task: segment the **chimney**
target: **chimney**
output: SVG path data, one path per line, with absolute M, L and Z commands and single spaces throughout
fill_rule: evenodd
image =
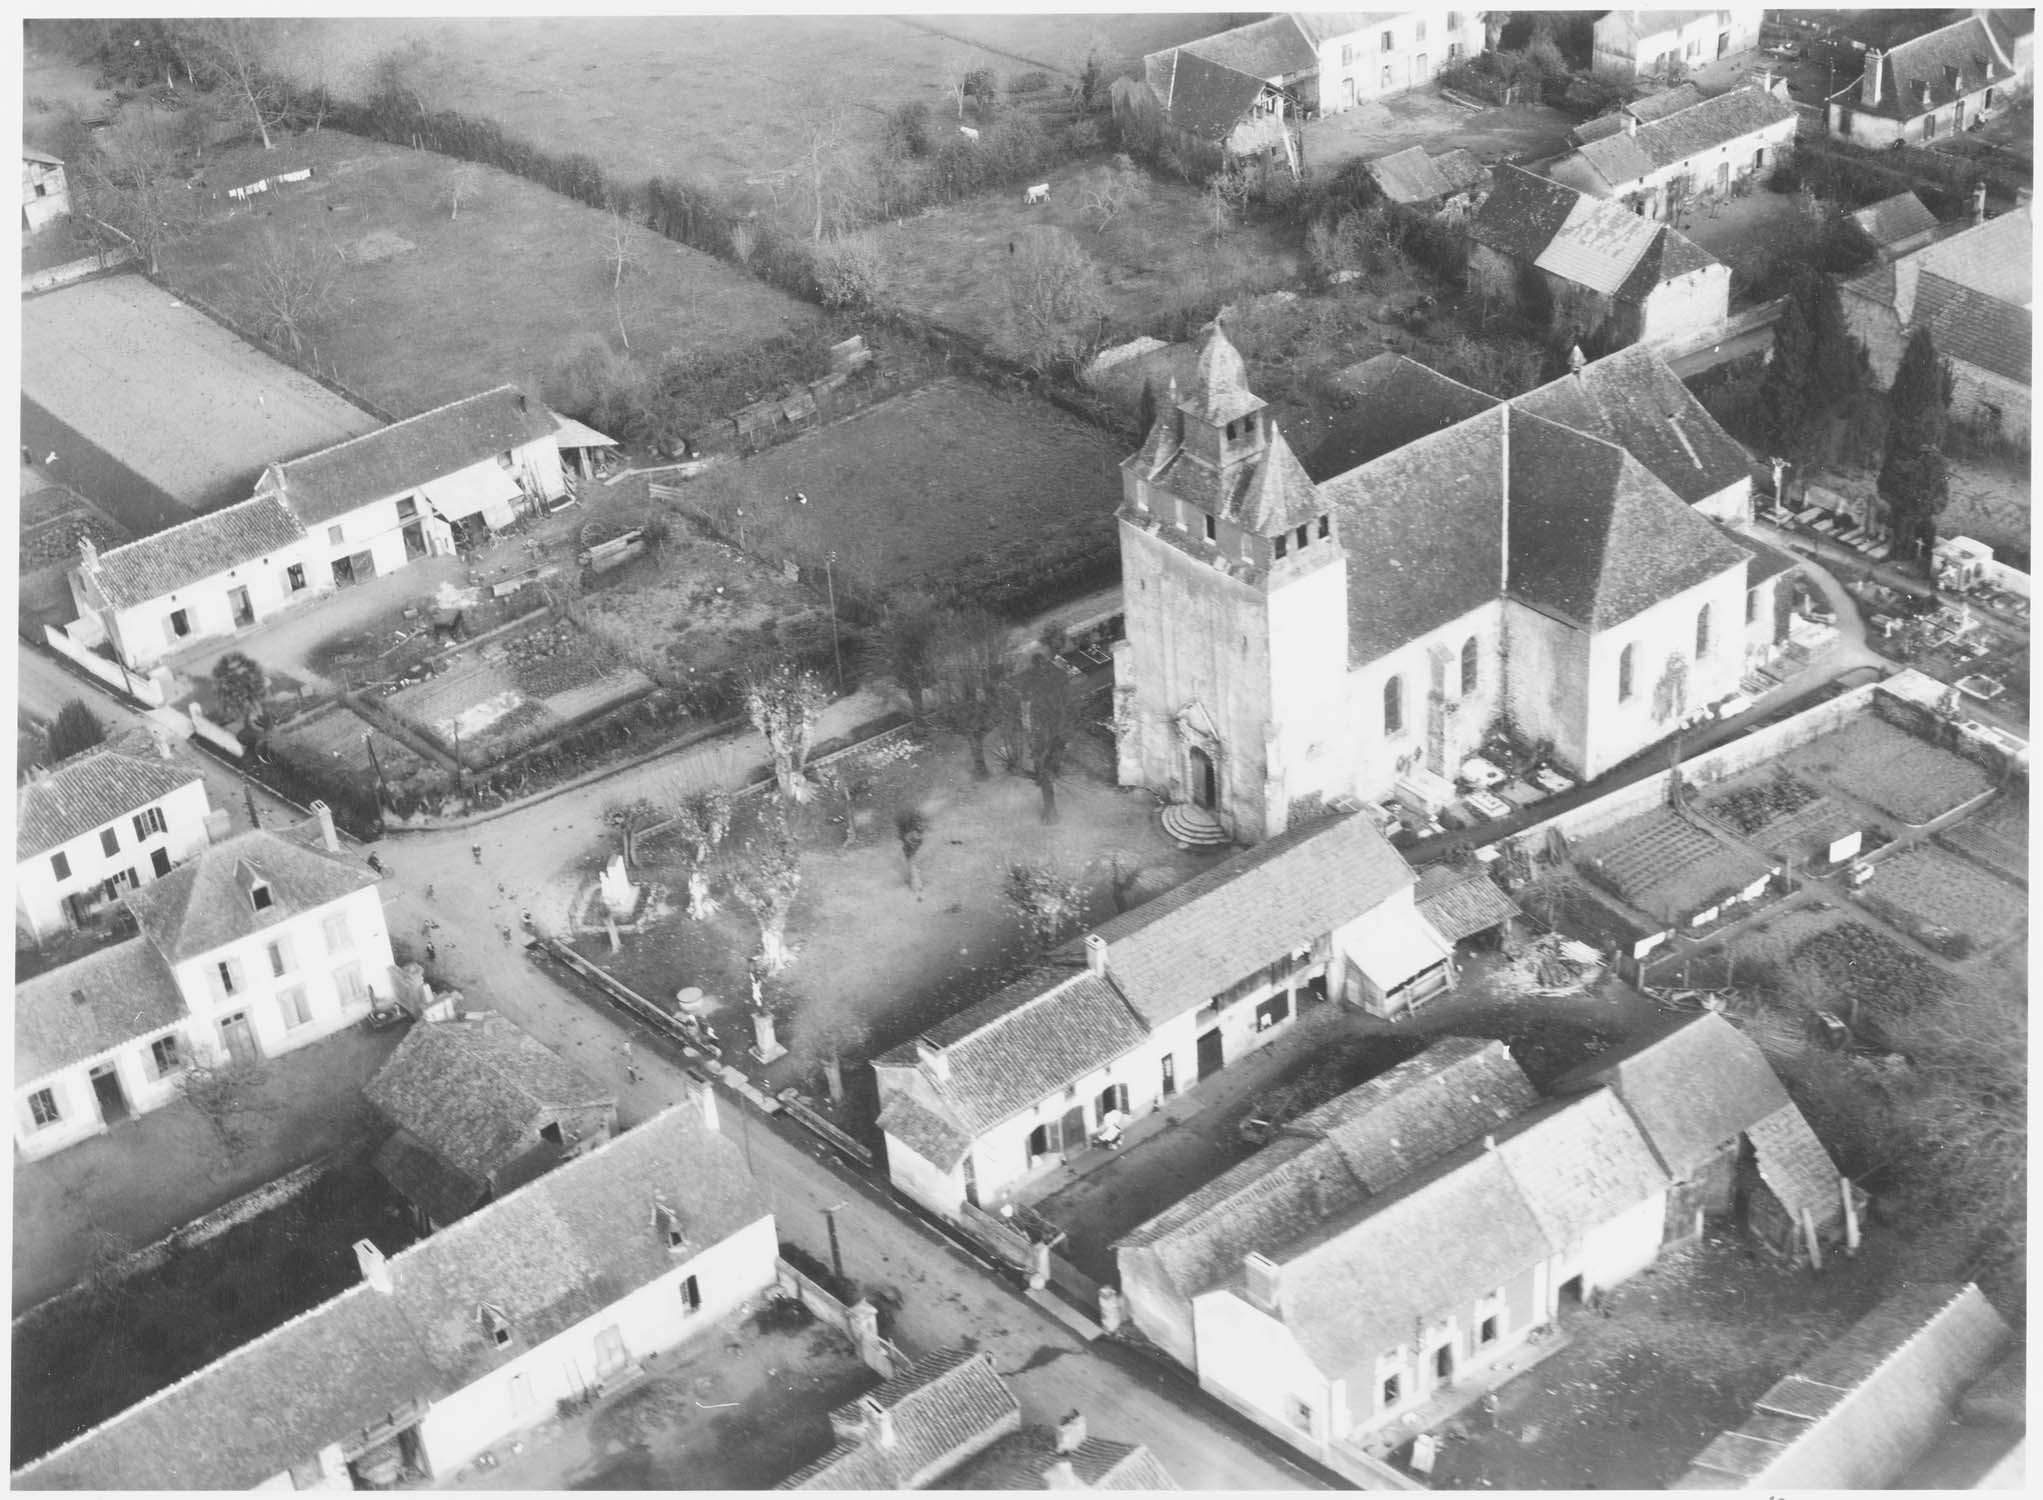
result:
M 941 1048 L 931 1043 L 924 1037 L 917 1036 L 915 1043 L 918 1063 L 935 1081 L 946 1084 L 949 1080 L 948 1058 Z
M 1104 939 L 1096 933 L 1087 933 L 1084 939 L 1086 966 L 1094 975 L 1104 975 L 1107 967 L 1107 946 Z
M 1974 190 L 1970 224 L 1976 226 L 1986 222 L 1986 210 L 1987 188 L 1985 182 L 1981 181 Z
M 386 1258 L 380 1250 L 371 1240 L 366 1238 L 356 1241 L 353 1246 L 365 1283 L 383 1295 L 392 1295 L 394 1289 Z
M 173 760 L 173 751 L 170 739 L 166 731 L 161 726 L 151 723 L 150 735 L 154 750 L 159 758 L 166 761 Z M 1983 186 L 1981 192 L 1983 196 Z
M 1247 1282 L 1247 1291 L 1250 1301 L 1261 1310 L 1272 1313 L 1278 1312 L 1280 1285 L 1280 1268 L 1272 1261 L 1258 1252 L 1248 1252 L 1243 1260 Z
M 1486 1134 L 1483 1138 L 1483 1147 L 1486 1152 L 1494 1152 L 1496 1149 L 1496 1143 L 1494 1135 L 1490 1134 Z
M 1048 1466 L 1043 1473 L 1043 1488 L 1050 1490 L 1074 1490 L 1087 1488 L 1078 1478 L 1069 1459 L 1059 1458 Z
M 1073 1453 L 1086 1442 L 1088 1436 L 1086 1419 L 1081 1411 L 1074 1409 L 1061 1418 L 1058 1424 L 1056 1438 L 1056 1452 L 1063 1454 Z
M 1884 61 L 1884 52 L 1877 48 L 1867 48 L 1861 85 L 1861 101 L 1865 106 L 1872 107 L 1880 105 L 1882 101 L 1882 72 Z
M 319 820 L 322 845 L 330 852 L 339 852 L 340 848 L 334 823 L 329 806 L 322 800 L 314 800 L 311 804 L 311 810 Z
M 1635 137 L 1639 123 L 1637 117 L 1627 109 L 1621 113 L 1623 129 L 1624 134 L 1628 137 Z
M 1774 79 L 1770 66 L 1763 70 L 1760 81 L 1763 91 L 1769 95 L 1774 93 Z
M 1587 360 L 1578 344 L 1571 347 L 1568 359 L 1568 365 L 1571 372 L 1579 377 L 1586 366 Z
M 866 1421 L 865 1428 L 867 1436 L 874 1445 L 882 1449 L 889 1449 L 896 1445 L 896 1435 L 891 1412 L 869 1397 L 862 1405 Z
M 97 569 L 98 558 L 96 545 L 89 536 L 79 536 L 78 543 L 82 569 L 89 574 Z

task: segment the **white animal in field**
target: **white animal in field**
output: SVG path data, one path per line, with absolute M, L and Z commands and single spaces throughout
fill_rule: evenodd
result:
M 976 142 L 979 138 L 979 132 L 976 128 L 963 126 L 959 127 L 961 135 L 965 137 L 968 141 Z
M 1030 187 L 1026 190 L 1024 199 L 1025 205 L 1034 205 L 1046 202 L 1049 191 L 1049 183 L 1042 183 Z

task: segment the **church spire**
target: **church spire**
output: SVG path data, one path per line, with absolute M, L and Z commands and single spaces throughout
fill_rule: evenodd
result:
M 1273 421 L 1269 429 L 1267 453 L 1248 486 L 1241 503 L 1241 524 L 1244 530 L 1267 537 L 1316 523 L 1327 509 L 1320 492 Z

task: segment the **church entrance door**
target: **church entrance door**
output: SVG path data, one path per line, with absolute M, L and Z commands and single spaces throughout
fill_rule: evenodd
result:
M 1212 756 L 1204 749 L 1194 746 L 1189 749 L 1191 799 L 1196 806 L 1209 810 L 1217 806 L 1217 773 Z

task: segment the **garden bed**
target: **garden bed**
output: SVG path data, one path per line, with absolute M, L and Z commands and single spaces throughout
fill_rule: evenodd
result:
M 1877 864 L 1872 882 L 1859 893 L 1861 904 L 1949 960 L 1963 960 L 1982 948 L 1996 947 L 2026 930 L 2027 904 L 2025 892 L 2000 880 L 1970 862 L 1930 844 L 1919 844 Z
M 1701 810 L 1748 839 L 1820 800 L 1821 792 L 1792 776 L 1773 774 L 1758 782 L 1711 797 L 1701 805 Z
M 1980 810 L 1937 836 L 1938 842 L 1974 860 L 2005 879 L 2027 885 L 2028 799 L 2025 789 L 2010 790 Z
M 1866 802 L 1910 826 L 1921 826 L 1992 790 L 1993 780 L 1983 768 L 1966 759 L 1920 739 L 1874 715 L 1869 715 L 1793 750 L 1784 757 L 1784 764 L 1795 772 L 1821 778 L 1840 793 Z
M 1768 876 L 1769 866 L 1745 852 L 1730 846 L 1664 807 L 1577 847 L 1574 865 L 1582 877 L 1606 888 L 1643 913 L 1673 924 L 1727 900 Z

